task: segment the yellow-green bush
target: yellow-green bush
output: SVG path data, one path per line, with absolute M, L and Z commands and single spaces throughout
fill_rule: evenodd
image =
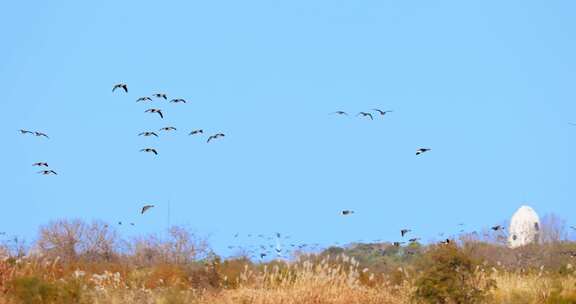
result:
M 14 279 L 9 283 L 8 296 L 17 303 L 28 304 L 74 304 L 87 303 L 83 297 L 83 288 L 79 281 L 59 281 L 49 282 L 37 277 L 32 276 L 30 277 L 22 277 Z
M 483 303 L 488 296 L 491 289 L 495 287 L 495 282 L 487 277 L 480 271 L 480 264 L 465 254 L 456 246 L 452 244 L 444 245 L 432 246 L 423 258 L 421 275 L 416 279 L 415 286 L 414 299 L 419 302 L 439 304 L 448 303 L 466 304 Z

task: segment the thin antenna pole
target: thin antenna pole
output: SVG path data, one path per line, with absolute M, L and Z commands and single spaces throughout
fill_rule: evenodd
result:
M 170 220 L 171 213 L 169 212 L 171 212 L 170 207 L 171 207 L 170 204 L 170 200 L 168 200 L 168 204 L 167 221 L 167 230 L 171 229 L 170 228 L 171 223 Z

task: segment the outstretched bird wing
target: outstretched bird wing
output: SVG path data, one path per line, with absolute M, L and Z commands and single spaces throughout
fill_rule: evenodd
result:
M 141 214 L 144 214 L 148 209 L 149 211 L 149 209 L 154 207 L 154 205 L 147 205 L 143 206 L 141 210 Z

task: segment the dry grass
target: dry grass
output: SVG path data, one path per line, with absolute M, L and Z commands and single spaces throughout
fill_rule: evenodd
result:
M 223 287 L 230 278 L 225 276 L 218 276 L 219 286 L 207 287 L 195 287 L 191 276 L 198 270 L 176 265 L 159 265 L 149 268 L 129 269 L 119 265 L 76 265 L 77 269 L 73 270 L 60 260 L 26 259 L 6 259 L 0 262 L 0 285 L 4 296 L 0 297 L 0 303 L 97 303 L 106 304 L 135 303 L 168 303 L 227 304 L 237 303 L 270 304 L 284 303 L 288 304 L 329 303 L 333 304 L 414 303 L 412 296 L 415 290 L 413 276 L 407 273 L 402 276 L 401 285 L 393 285 L 385 274 L 376 274 L 361 268 L 355 260 L 342 255 L 334 258 L 317 262 L 303 261 L 296 263 L 276 263 L 262 266 L 244 264 L 232 287 Z M 576 303 L 576 277 L 572 275 L 558 275 L 546 272 L 523 274 L 494 270 L 486 275 L 496 281 L 497 289 L 492 291 L 487 303 Z M 36 278 L 54 288 L 60 289 L 65 294 L 54 294 L 53 299 L 34 302 L 22 300 L 22 288 L 31 288 L 23 285 L 16 290 L 13 283 L 20 278 Z M 208 275 L 211 268 L 223 268 L 226 264 L 202 266 L 203 275 Z M 107 267 L 117 270 L 102 270 Z

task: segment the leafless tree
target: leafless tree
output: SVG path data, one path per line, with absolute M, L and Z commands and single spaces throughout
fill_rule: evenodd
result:
M 182 227 L 174 226 L 169 229 L 167 238 L 162 238 L 156 235 L 150 235 L 145 237 L 134 239 L 130 244 L 131 251 L 136 263 L 141 264 L 148 265 L 156 263 L 164 263 L 187 264 L 205 257 L 208 252 L 208 245 L 206 240 L 198 237 L 189 230 Z
M 553 213 L 545 215 L 541 220 L 540 229 L 540 241 L 543 243 L 556 243 L 567 239 L 568 237 L 566 230 L 566 225 L 565 221 Z
M 60 220 L 54 221 L 40 228 L 39 237 L 36 243 L 36 247 L 43 256 L 53 257 L 57 256 L 65 260 L 76 260 L 80 258 L 86 258 L 92 260 L 110 260 L 114 254 L 114 250 L 117 242 L 117 236 L 115 232 L 109 229 L 109 226 L 104 223 L 96 221 L 90 224 L 78 219 L 72 220 Z

